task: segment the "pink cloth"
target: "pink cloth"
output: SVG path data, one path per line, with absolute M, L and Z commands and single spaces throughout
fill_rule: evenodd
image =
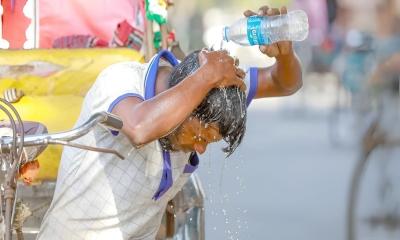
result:
M 88 35 L 69 35 L 71 36 L 67 36 L 56 39 L 53 43 L 53 48 L 85 48 L 104 47 L 108 47 L 108 43 L 105 41 L 96 37 Z
M 39 44 L 41 48 L 51 48 L 55 39 L 65 36 L 74 35 L 88 35 L 95 36 L 108 42 L 112 40 L 113 35 L 117 25 L 124 20 L 127 20 L 129 24 L 142 31 L 145 29 L 144 22 L 144 0 L 55 0 L 39 0 L 40 32 L 40 40 Z

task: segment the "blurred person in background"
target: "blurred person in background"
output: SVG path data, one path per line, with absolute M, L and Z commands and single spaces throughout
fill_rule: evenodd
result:
M 347 5 L 337 0 L 295 0 L 293 6 L 296 8 L 302 9 L 306 11 L 309 18 L 310 34 L 306 41 L 300 42 L 296 42 L 295 46 L 304 67 L 305 71 L 318 72 L 322 73 L 331 71 L 331 66 L 332 64 L 343 48 L 351 17 L 352 11 Z
M 369 84 L 372 88 L 382 90 L 386 93 L 399 95 L 399 75 L 398 56 L 400 53 L 400 21 L 399 14 L 396 7 L 396 0 L 382 0 L 377 4 L 376 11 L 376 30 L 375 45 L 376 67 L 369 81 Z
M 327 32 L 328 26 L 328 17 L 327 0 L 294 0 L 292 6 L 295 9 L 300 9 L 304 10 L 307 14 L 309 23 L 309 34 L 308 38 L 304 41 L 300 42 L 295 42 L 294 46 L 301 60 L 302 67 L 305 73 L 316 71 L 320 71 L 319 69 L 323 68 L 320 61 L 318 51 L 319 47 L 324 40 Z
M 307 14 L 309 22 L 309 35 L 308 39 L 311 41 L 312 45 L 320 45 L 328 31 L 328 12 L 329 12 L 332 12 L 333 9 L 331 7 L 328 11 L 328 6 L 332 6 L 326 2 L 330 2 L 333 0 L 296 0 L 293 4 L 293 9 L 300 9 L 304 10 Z
M 345 41 L 349 28 L 349 23 L 351 19 L 352 11 L 351 9 L 340 1 L 328 0 L 331 6 L 328 11 L 329 24 L 327 33 L 315 53 L 315 61 L 314 61 L 316 65 L 321 65 L 320 68 L 323 71 L 332 71 L 332 65 L 335 60 L 341 53 L 345 46 Z

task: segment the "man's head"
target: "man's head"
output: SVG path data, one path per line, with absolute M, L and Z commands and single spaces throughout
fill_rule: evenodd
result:
M 229 155 L 234 151 L 241 142 L 245 132 L 246 114 L 246 97 L 244 92 L 237 87 L 227 87 L 229 88 L 212 89 L 201 103 L 193 112 L 190 117 L 183 122 L 174 132 L 160 140 L 164 148 L 170 150 L 175 150 L 188 152 L 193 151 L 200 153 L 204 152 L 208 144 L 223 139 L 227 142 L 228 146 L 222 150 Z M 169 88 L 176 85 L 188 76 L 194 73 L 200 67 L 199 58 L 199 51 L 195 51 L 187 56 L 181 63 L 174 68 L 170 76 L 169 83 Z

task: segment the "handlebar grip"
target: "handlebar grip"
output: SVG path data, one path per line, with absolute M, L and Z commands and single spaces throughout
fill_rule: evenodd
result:
M 110 113 L 106 113 L 104 121 L 101 123 L 108 127 L 112 128 L 114 130 L 120 130 L 123 126 L 123 122 L 119 117 L 115 115 Z

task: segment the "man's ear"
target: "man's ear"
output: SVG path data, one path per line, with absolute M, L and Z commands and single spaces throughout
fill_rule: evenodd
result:
M 209 51 L 207 49 L 203 48 L 199 53 L 198 55 L 199 61 L 199 65 L 201 66 L 205 63 L 207 62 L 207 58 L 206 56 Z

